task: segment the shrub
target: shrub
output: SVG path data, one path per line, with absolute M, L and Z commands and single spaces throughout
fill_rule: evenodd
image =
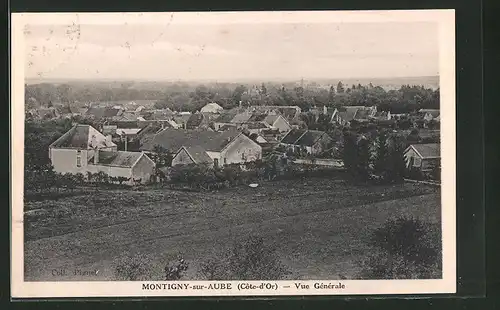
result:
M 361 278 L 376 279 L 418 279 L 439 278 L 441 274 L 441 267 L 442 263 L 441 252 L 441 234 L 439 225 L 429 223 L 410 217 L 401 217 L 394 219 L 390 219 L 381 227 L 374 231 L 370 241 L 371 252 L 367 260 L 363 262 L 364 268 L 361 274 Z
M 203 277 L 209 280 L 276 280 L 283 279 L 289 272 L 284 264 L 283 265 L 276 252 L 275 249 L 265 244 L 263 238 L 252 236 L 242 241 L 235 243 L 231 248 L 218 254 L 216 259 L 208 259 L 201 264 L 200 273 Z
M 182 278 L 184 272 L 186 272 L 189 266 L 187 262 L 181 257 L 178 257 L 178 258 L 175 262 L 167 264 L 167 265 L 164 270 L 165 274 L 165 280 L 178 280 Z
M 129 281 L 147 280 L 150 279 L 152 271 L 152 261 L 150 257 L 143 254 L 138 254 L 133 256 L 126 256 L 121 258 L 114 262 L 114 273 L 116 280 Z

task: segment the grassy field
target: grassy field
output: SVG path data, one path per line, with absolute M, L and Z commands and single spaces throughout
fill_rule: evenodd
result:
M 258 188 L 250 188 L 245 186 L 208 193 L 196 193 L 160 189 L 134 190 L 89 190 L 56 200 L 32 201 L 25 203 L 25 281 L 78 280 L 113 280 L 111 264 L 118 257 L 140 253 L 152 255 L 159 265 L 181 253 L 190 264 L 187 279 L 196 279 L 200 261 L 229 245 L 235 240 L 251 235 L 262 236 L 272 246 L 276 248 L 282 260 L 292 272 L 289 278 L 298 279 L 334 279 L 340 276 L 354 278 L 360 267 L 358 262 L 369 250 L 367 242 L 372 231 L 381 225 L 389 218 L 399 215 L 413 215 L 429 222 L 440 222 L 440 196 L 439 189 L 419 184 L 406 184 L 362 187 L 350 185 L 340 180 L 316 178 L 305 180 L 289 180 L 263 183 Z M 98 275 L 82 276 L 72 274 L 74 269 L 87 270 L 99 270 Z M 66 269 L 68 273 L 64 276 L 53 276 L 54 270 Z

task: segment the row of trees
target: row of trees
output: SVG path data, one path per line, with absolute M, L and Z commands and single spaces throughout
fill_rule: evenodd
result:
M 307 111 L 314 106 L 339 106 L 353 105 L 378 106 L 382 110 L 386 110 L 395 113 L 405 113 L 422 108 L 439 108 L 439 89 L 434 90 L 417 85 L 404 85 L 396 90 L 386 90 L 382 87 L 370 85 L 344 85 L 340 80 L 337 85 L 332 85 L 328 88 L 323 86 L 317 85 L 300 86 L 295 84 L 264 83 L 260 85 L 225 83 L 198 84 L 178 83 L 169 83 L 144 86 L 150 88 L 136 88 L 129 83 L 113 85 L 102 85 L 98 83 L 88 85 L 48 84 L 25 85 L 25 94 L 27 109 L 42 106 L 49 106 L 56 102 L 68 104 L 103 101 L 134 100 L 156 100 L 156 108 L 168 108 L 178 111 L 196 111 L 206 104 L 214 101 L 227 109 L 238 106 L 241 102 L 246 105 L 296 105 Z
M 404 151 L 407 145 L 401 139 L 394 135 L 390 135 L 384 130 L 379 131 L 374 139 L 367 135 L 359 134 L 346 130 L 344 133 L 341 153 L 344 165 L 350 176 L 357 181 L 367 181 L 374 178 L 384 182 L 401 182 L 406 174 L 406 165 L 404 157 Z
M 51 192 L 54 190 L 58 191 L 62 189 L 67 189 L 71 191 L 78 187 L 86 185 L 88 186 L 115 185 L 122 185 L 130 181 L 130 178 L 124 177 L 113 177 L 108 175 L 104 172 L 93 173 L 89 172 L 85 174 L 79 173 L 74 174 L 70 173 L 61 174 L 54 171 L 52 165 L 48 165 L 38 170 L 25 170 L 24 181 L 25 190 L 32 192 L 39 193 Z M 133 180 L 135 183 L 140 184 L 140 181 Z

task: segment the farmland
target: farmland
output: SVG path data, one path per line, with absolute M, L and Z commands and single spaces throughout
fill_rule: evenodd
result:
M 140 253 L 153 255 L 159 266 L 180 253 L 190 263 L 187 279 L 197 279 L 199 263 L 236 240 L 251 235 L 263 236 L 267 243 L 276 249 L 285 265 L 291 270 L 290 278 L 299 279 L 355 277 L 360 267 L 358 262 L 369 250 L 367 241 L 372 231 L 390 218 L 399 215 L 412 215 L 430 222 L 440 222 L 440 196 L 439 189 L 419 184 L 379 185 L 362 186 L 349 184 L 341 180 L 320 178 L 310 178 L 306 180 L 284 180 L 264 183 L 256 188 L 242 186 L 214 192 L 186 192 L 156 188 L 134 189 L 85 189 L 67 197 L 51 200 L 25 201 L 25 281 L 77 280 L 113 280 L 111 265 L 115 259 L 128 255 Z M 97 275 L 74 277 L 74 269 L 85 270 L 99 270 Z M 67 275 L 54 277 L 53 270 L 70 270 Z

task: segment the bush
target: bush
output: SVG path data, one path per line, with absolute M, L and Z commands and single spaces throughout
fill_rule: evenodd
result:
M 126 256 L 121 258 L 114 263 L 114 273 L 116 280 L 129 281 L 149 280 L 151 278 L 152 268 L 152 261 L 150 257 L 142 254 L 138 254 L 133 256 Z
M 259 237 L 250 237 L 242 241 L 235 243 L 231 248 L 218 254 L 216 258 L 206 260 L 201 264 L 200 273 L 203 277 L 209 280 L 277 280 L 282 279 L 290 273 L 280 260 L 274 248 L 264 243 L 264 239 Z
M 376 279 L 420 279 L 439 278 L 441 275 L 441 267 L 442 263 L 441 252 L 441 233 L 439 224 L 433 224 L 409 217 L 400 217 L 395 219 L 390 219 L 381 227 L 373 232 L 370 242 L 370 246 L 372 251 L 367 260 L 363 262 L 364 268 L 361 274 L 361 278 Z
M 181 257 L 178 257 L 178 258 L 175 262 L 167 264 L 168 265 L 164 268 L 165 276 L 165 280 L 169 281 L 170 280 L 178 280 L 182 278 L 184 272 L 186 272 L 189 266 L 187 262 Z

